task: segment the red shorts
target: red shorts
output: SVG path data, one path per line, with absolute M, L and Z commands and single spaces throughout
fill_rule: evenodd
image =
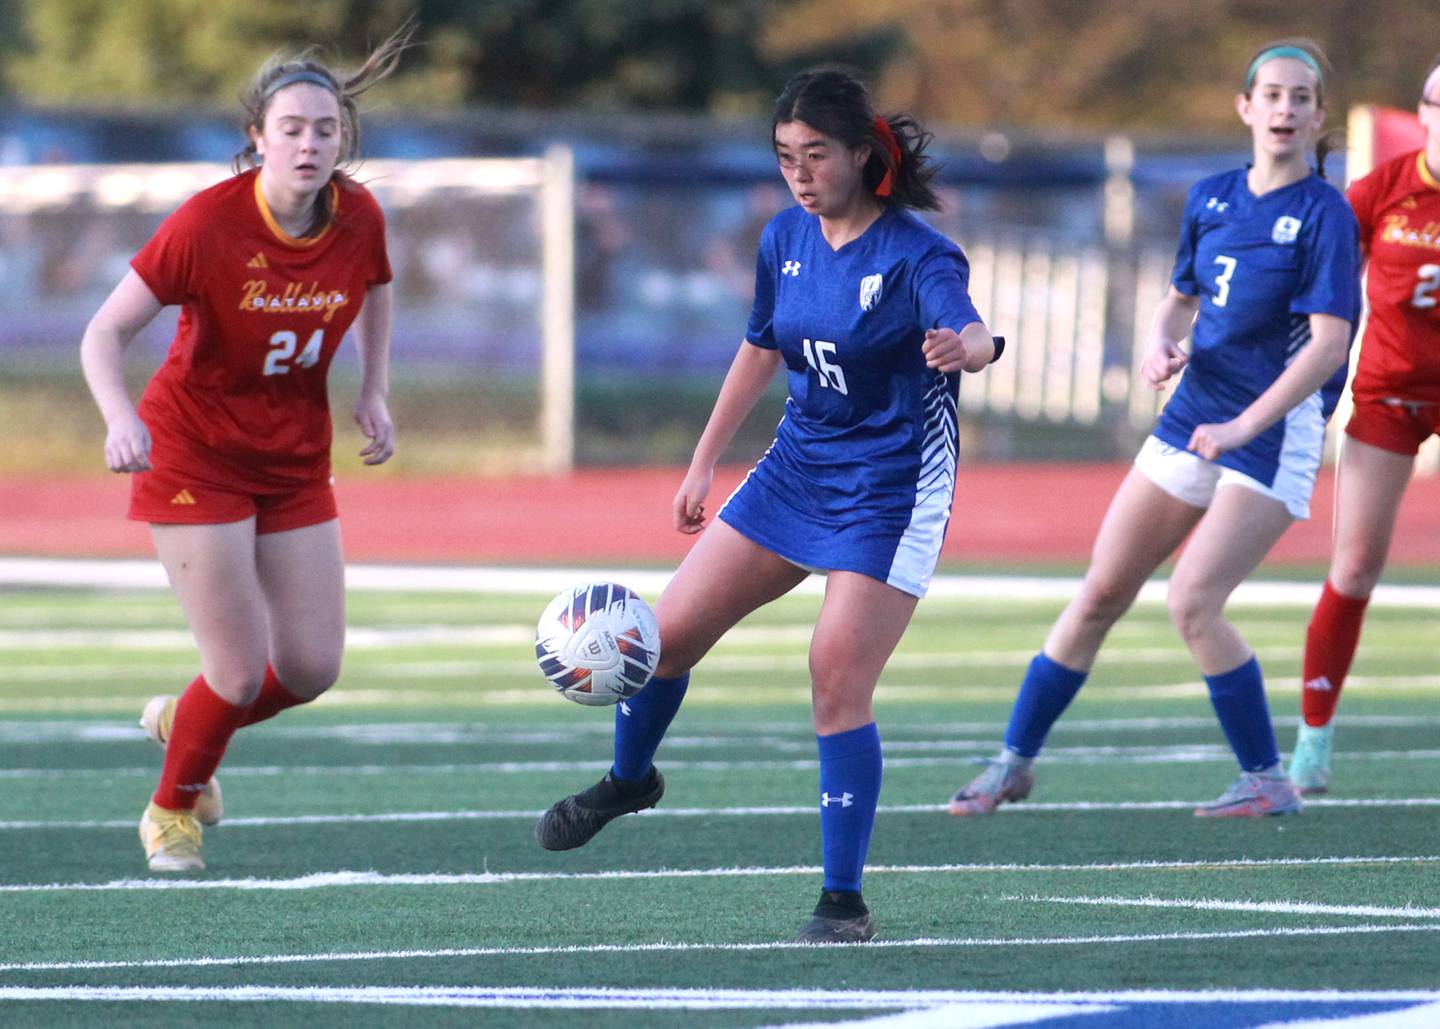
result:
M 1440 404 L 1420 403 L 1387 398 L 1379 400 L 1362 400 L 1357 402 L 1345 430 L 1348 436 L 1377 448 L 1402 455 L 1414 456 L 1422 443 L 1432 435 L 1440 431 Z
M 331 521 L 338 516 L 332 478 L 326 476 L 285 492 L 257 493 L 243 486 L 230 487 L 198 482 L 184 473 L 166 468 L 159 468 L 153 471 L 133 474 L 129 516 L 132 520 L 162 524 L 224 524 L 256 517 L 256 534 L 276 533 Z

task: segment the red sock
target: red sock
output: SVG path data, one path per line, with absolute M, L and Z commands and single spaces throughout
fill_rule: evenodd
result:
M 249 708 L 240 726 L 248 726 L 271 718 L 283 710 L 306 702 L 293 694 L 281 683 L 272 667 L 267 665 L 265 677 L 260 693 Z
M 1337 593 L 1327 579 L 1308 627 L 1303 665 L 1302 712 L 1306 725 L 1323 728 L 1332 719 L 1340 694 L 1358 645 L 1365 611 L 1369 597 L 1355 598 Z
M 167 744 L 160 782 L 152 799 L 157 806 L 173 810 L 188 810 L 193 808 L 200 793 L 219 765 L 231 736 L 241 724 L 247 709 L 230 704 L 213 691 L 203 677 L 199 675 L 179 697 Z

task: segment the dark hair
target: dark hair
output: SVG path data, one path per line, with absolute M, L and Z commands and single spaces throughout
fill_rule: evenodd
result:
M 883 203 L 906 208 L 936 210 L 940 207 L 939 198 L 929 184 L 937 170 L 924 151 L 934 137 L 913 118 L 903 114 L 884 117 L 899 151 L 899 161 L 893 161 L 887 141 L 880 135 L 877 116 L 865 86 L 851 73 L 837 68 L 820 68 L 792 76 L 775 102 L 772 124 L 772 145 L 774 128 L 785 123 L 800 121 L 854 150 L 862 145 L 870 147 L 871 155 L 864 168 L 862 182 L 873 193 L 888 173 L 893 175 L 889 195 L 876 197 Z
M 352 162 L 359 154 L 360 128 L 357 97 L 395 71 L 401 55 L 409 46 L 418 26 L 413 16 L 372 51 L 360 68 L 350 73 L 334 71 L 314 58 L 319 47 L 311 46 L 292 56 L 274 55 L 260 67 L 241 98 L 245 116 L 246 145 L 231 161 L 235 173 L 261 164 L 250 130 L 261 134 L 270 104 L 279 90 L 298 81 L 322 85 L 334 94 L 340 109 L 341 123 L 341 149 L 332 181 L 349 181 L 342 168 Z M 316 196 L 316 212 L 305 235 L 313 235 L 326 225 L 331 215 L 331 190 L 322 188 Z
M 1333 67 L 1322 49 L 1316 41 L 1308 37 L 1287 37 L 1265 43 L 1255 51 L 1247 65 L 1241 91 L 1246 98 L 1250 97 L 1257 65 L 1268 52 L 1277 48 L 1298 50 L 1308 55 L 1316 80 L 1316 108 L 1325 108 L 1325 82 L 1333 72 Z M 1317 173 L 1321 178 L 1325 177 L 1324 163 L 1328 155 L 1343 144 L 1343 134 L 1336 129 L 1320 134 L 1316 141 L 1315 161 Z M 1294 56 L 1282 53 L 1274 56 Z

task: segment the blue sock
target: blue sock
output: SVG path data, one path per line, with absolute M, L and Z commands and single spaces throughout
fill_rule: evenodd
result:
M 635 696 L 618 704 L 616 708 L 613 775 L 623 780 L 638 780 L 646 778 L 653 765 L 653 758 L 663 737 L 680 706 L 689 684 L 689 672 L 667 679 L 655 677 Z
M 1220 675 L 1204 677 L 1209 690 L 1210 699 L 1227 739 L 1244 771 L 1257 772 L 1277 764 L 1280 759 L 1277 744 L 1265 694 L 1262 675 L 1257 659 L 1253 657 L 1239 667 Z
M 1052 660 L 1041 651 L 1030 663 L 1014 704 L 1005 735 L 1005 746 L 1025 757 L 1034 758 L 1042 748 L 1049 730 L 1062 714 L 1086 680 L 1089 671 L 1075 671 Z
M 825 890 L 859 892 L 883 774 L 883 765 L 879 733 L 876 724 L 870 724 L 845 732 L 817 736 L 819 755 L 820 807 Z

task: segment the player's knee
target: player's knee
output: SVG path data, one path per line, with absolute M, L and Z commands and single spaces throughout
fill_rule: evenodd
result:
M 1167 595 L 1167 606 L 1172 623 L 1183 640 L 1189 643 L 1203 636 L 1221 615 L 1223 603 L 1218 603 L 1204 592 L 1175 587 L 1173 583 Z
M 1328 578 L 1333 588 L 1344 596 L 1356 598 L 1368 597 L 1378 583 L 1383 572 L 1387 555 L 1384 548 L 1367 547 L 1356 550 L 1348 550 L 1337 555 Z
M 1087 578 L 1074 603 L 1076 611 L 1085 621 L 1108 626 L 1118 620 L 1128 609 L 1133 600 L 1133 591 L 1117 583 L 1102 579 Z
M 285 689 L 294 696 L 303 700 L 311 700 L 325 692 L 338 681 L 341 668 L 341 655 L 337 653 L 316 653 L 276 659 L 274 663 L 275 674 Z

